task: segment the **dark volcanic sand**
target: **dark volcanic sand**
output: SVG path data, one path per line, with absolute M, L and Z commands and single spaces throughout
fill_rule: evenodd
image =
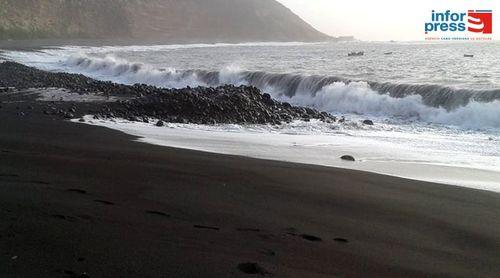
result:
M 253 159 L 154 146 L 135 142 L 131 136 L 103 128 L 67 122 L 55 115 L 44 115 L 40 107 L 26 108 L 30 103 L 1 103 L 0 115 L 0 277 L 250 277 L 254 276 L 293 277 L 356 277 L 379 276 L 419 277 L 426 276 L 497 277 L 500 273 L 500 195 L 492 192 L 414 181 L 362 172 L 323 167 Z

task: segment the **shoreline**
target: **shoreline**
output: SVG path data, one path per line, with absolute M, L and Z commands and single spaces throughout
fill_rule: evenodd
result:
M 84 124 L 109 128 L 123 132 L 130 135 L 138 137 L 136 141 L 154 145 L 221 154 L 294 163 L 314 165 L 355 170 L 419 181 L 423 181 L 462 187 L 472 188 L 500 193 L 500 173 L 491 169 L 486 169 L 448 164 L 438 164 L 431 161 L 418 161 L 399 153 L 397 157 L 388 156 L 389 152 L 381 149 L 369 152 L 367 146 L 359 146 L 360 142 L 351 137 L 342 139 L 340 135 L 330 135 L 315 139 L 311 142 L 311 136 L 282 133 L 273 133 L 267 130 L 263 130 L 253 133 L 245 129 L 232 131 L 206 126 L 175 124 L 168 124 L 161 128 L 149 124 L 126 121 L 122 119 L 104 120 L 96 120 L 86 115 Z M 347 154 L 353 155 L 357 161 L 353 162 L 342 161 L 340 157 Z M 327 148 L 328 144 L 334 144 L 333 148 Z M 79 123 L 77 118 L 72 122 Z
M 376 138 L 383 138 L 385 129 L 392 130 L 392 126 L 385 127 L 380 123 L 382 134 L 376 133 L 378 129 L 364 128 L 365 122 L 374 126 L 373 121 L 359 119 L 352 121 L 310 108 L 298 106 L 276 100 L 252 86 L 188 87 L 181 89 L 168 89 L 142 84 L 127 85 L 98 80 L 77 74 L 43 71 L 14 62 L 0 63 L 0 89 L 6 94 L 0 97 L 0 102 L 29 102 L 28 111 L 35 106 L 45 114 L 86 122 L 94 121 L 98 124 L 144 138 L 142 141 L 153 144 L 226 154 L 232 154 L 250 157 L 344 168 L 418 180 L 475 188 L 499 192 L 500 173 L 483 161 L 490 159 L 495 166 L 496 156 L 476 154 L 470 150 L 466 156 L 457 156 L 452 152 L 438 148 L 429 150 L 438 151 L 440 155 L 417 155 L 422 150 L 414 147 L 415 136 L 424 136 L 420 140 L 436 140 L 428 134 L 401 133 L 393 137 L 409 141 L 407 145 L 388 142 Z M 215 128 L 210 134 L 201 130 L 179 130 L 179 134 L 158 128 L 173 124 L 177 125 L 190 124 Z M 265 132 L 257 135 L 245 131 L 245 126 L 257 125 L 263 127 L 273 125 L 285 128 L 281 131 L 266 136 Z M 234 132 L 225 132 L 214 127 L 222 125 L 238 125 L 242 132 L 238 135 Z M 460 145 L 475 143 L 470 141 L 449 141 L 449 148 L 461 152 Z M 319 136 L 313 132 L 308 136 L 300 136 L 303 127 L 306 131 L 313 126 L 320 131 Z M 339 159 L 344 155 L 354 155 L 356 163 L 345 163 Z M 299 129 L 290 129 L 297 121 L 302 123 Z M 253 146 L 253 153 L 245 150 L 247 146 Z M 18 106 L 19 114 L 27 113 Z M 115 120 L 122 121 L 121 125 L 114 124 Z M 352 136 L 344 139 L 339 134 Z M 494 142 L 494 137 L 488 137 L 488 141 Z M 343 130 L 336 133 L 331 130 Z M 328 148 L 320 146 L 334 146 Z
M 8 105 L 1 108 L 0 142 L 1 192 L 0 213 L 5 220 L 0 225 L 0 256 L 9 259 L 0 261 L 0 272 L 7 277 L 42 277 L 85 273 L 91 277 L 158 277 L 164 276 L 187 277 L 249 277 L 242 269 L 248 262 L 278 277 L 324 277 L 329 275 L 360 276 L 367 273 L 378 277 L 465 276 L 492 276 L 499 273 L 500 195 L 491 192 L 409 180 L 350 170 L 206 153 L 151 145 L 132 141 L 135 137 L 105 128 L 76 124 L 33 112 L 20 117 L 12 113 L 17 108 Z
M 166 45 L 189 45 L 193 44 L 210 45 L 224 44 L 233 45 L 258 44 L 289 43 L 315 44 L 320 43 L 334 43 L 357 42 L 356 40 L 348 41 L 323 40 L 315 41 L 262 41 L 225 40 L 160 40 L 141 40 L 119 39 L 39 39 L 29 40 L 8 40 L 0 41 L 0 50 L 17 51 L 31 51 L 41 49 L 45 49 L 53 47 L 61 47 L 75 45 L 91 47 L 118 46 L 126 47 L 131 46 L 143 46 Z

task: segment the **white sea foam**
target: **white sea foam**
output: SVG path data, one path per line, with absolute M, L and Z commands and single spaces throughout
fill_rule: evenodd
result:
M 198 70 L 177 70 L 172 68 L 158 69 L 148 65 L 137 63 L 131 63 L 125 60 L 108 55 L 104 57 L 91 57 L 76 53 L 57 65 L 55 69 L 63 69 L 70 72 L 83 73 L 92 77 L 126 84 L 143 83 L 162 87 L 173 88 L 204 86 L 214 86 L 223 84 L 246 85 L 252 85 L 256 86 L 280 100 L 303 106 L 308 106 L 332 113 L 349 113 L 378 117 L 393 117 L 404 120 L 412 120 L 458 126 L 475 129 L 490 128 L 500 128 L 500 101 L 480 102 L 472 100 L 465 105 L 449 109 L 427 105 L 420 94 L 411 94 L 401 97 L 393 97 L 383 92 L 376 92 L 369 83 L 361 81 L 353 82 L 332 81 L 324 86 L 317 85 L 325 79 L 313 79 L 309 76 L 292 76 L 286 75 L 280 76 L 271 73 L 255 79 L 250 78 L 251 73 L 234 66 L 227 67 L 217 72 Z M 288 87 L 294 78 L 299 80 L 293 95 L 289 93 L 291 89 Z
M 375 117 L 392 117 L 403 120 L 412 120 L 449 125 L 454 125 L 474 129 L 491 128 L 500 129 L 500 101 L 494 100 L 488 102 L 470 101 L 467 105 L 455 107 L 451 109 L 440 107 L 428 106 L 420 94 L 411 94 L 401 97 L 392 97 L 388 94 L 375 91 L 369 83 L 361 81 L 357 82 L 346 82 L 338 81 L 324 82 L 325 78 L 314 78 L 310 76 L 290 75 L 282 75 L 261 73 L 257 75 L 235 66 L 228 66 L 216 72 L 200 70 L 177 70 L 173 68 L 165 68 L 161 69 L 145 64 L 128 62 L 127 60 L 108 55 L 101 57 L 90 56 L 80 53 L 73 54 L 63 60 L 57 59 L 53 52 L 58 50 L 47 50 L 43 52 L 30 53 L 22 52 L 11 52 L 6 54 L 8 58 L 37 66 L 47 70 L 63 71 L 77 73 L 82 73 L 95 78 L 127 84 L 142 83 L 163 87 L 174 88 L 205 86 L 214 86 L 223 84 L 246 85 L 254 85 L 266 92 L 270 93 L 276 98 L 298 105 L 314 107 L 320 110 L 335 113 L 352 113 Z M 201 46 L 190 45 L 184 47 L 208 47 L 211 45 Z M 126 48 L 137 49 L 141 47 L 119 47 L 119 49 Z M 158 46 L 158 48 L 167 47 L 175 48 L 180 46 Z M 288 87 L 294 82 L 298 84 L 293 88 Z M 290 95 L 291 89 L 295 91 Z
M 313 96 L 309 93 L 300 94 L 290 97 L 285 96 L 280 99 L 301 105 L 314 107 L 320 110 L 338 113 L 350 113 L 382 117 L 393 117 L 405 120 L 415 120 L 448 125 L 455 125 L 473 129 L 484 128 L 500 128 L 500 101 L 496 100 L 488 103 L 483 103 L 472 101 L 468 104 L 450 111 L 441 107 L 431 107 L 424 104 L 421 95 L 411 95 L 401 98 L 395 98 L 385 94 L 381 94 L 372 90 L 366 82 L 352 82 L 348 84 L 341 82 L 336 82 L 324 87 Z M 267 88 L 272 92 L 273 88 Z
M 121 52 L 153 52 L 183 49 L 208 48 L 238 47 L 288 47 L 293 46 L 316 45 L 325 44 L 321 42 L 317 43 L 293 42 L 249 42 L 247 43 L 216 43 L 210 44 L 206 43 L 194 44 L 180 44 L 158 45 L 141 45 L 119 46 L 88 46 L 90 47 L 74 46 L 69 45 L 67 46 L 59 47 L 59 49 L 72 52 L 81 52 L 83 49 L 85 52 L 98 53 Z
M 359 128 L 354 122 L 347 125 L 328 124 L 317 122 L 294 122 L 281 127 L 258 125 L 253 126 L 223 125 L 214 126 L 183 124 L 169 124 L 161 129 L 153 125 L 123 120 L 95 120 L 88 116 L 85 123 L 111 128 L 140 137 L 139 141 L 158 145 L 267 159 L 338 167 L 373 172 L 419 180 L 443 183 L 500 192 L 500 156 L 495 145 L 500 141 L 500 137 L 495 138 L 496 142 L 484 135 L 480 136 L 464 134 L 460 137 L 449 137 L 447 133 L 436 134 L 428 127 L 410 134 L 405 130 L 398 130 L 398 126 L 384 125 L 379 130 L 368 127 Z M 354 163 L 342 161 L 339 157 L 345 154 L 351 154 L 358 160 Z

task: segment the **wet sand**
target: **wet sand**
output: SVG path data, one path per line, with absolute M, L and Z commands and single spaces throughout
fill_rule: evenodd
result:
M 498 277 L 500 270 L 500 195 L 492 192 L 421 182 L 350 170 L 263 160 L 162 147 L 135 142 L 134 137 L 104 128 L 68 122 L 42 113 L 38 108 L 28 109 L 28 103 L 2 103 L 0 110 L 0 277 L 252 277 L 251 273 L 276 277 L 420 277 L 425 276 Z

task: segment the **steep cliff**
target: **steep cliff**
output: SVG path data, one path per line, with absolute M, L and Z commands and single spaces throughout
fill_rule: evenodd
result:
M 317 41 L 330 39 L 329 37 L 317 31 L 284 6 L 273 0 L 0 0 L 0 39 L 61 38 L 107 38 L 156 39 L 214 41 Z

